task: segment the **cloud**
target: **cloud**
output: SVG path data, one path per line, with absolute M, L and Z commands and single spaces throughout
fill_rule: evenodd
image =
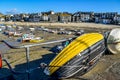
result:
M 14 9 L 8 10 L 7 9 L 6 14 L 18 14 L 19 12 L 15 7 Z

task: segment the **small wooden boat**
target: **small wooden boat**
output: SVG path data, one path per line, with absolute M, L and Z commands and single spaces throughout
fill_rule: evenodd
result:
M 22 42 L 30 42 L 30 40 L 34 38 L 34 35 L 30 34 L 23 34 L 22 37 Z
M 46 68 L 45 67 L 44 73 L 53 77 L 56 77 L 61 79 L 62 78 L 67 78 L 80 76 L 84 74 L 94 67 L 97 62 L 104 52 L 106 48 L 105 47 L 104 40 L 104 36 L 102 34 L 96 33 L 86 33 L 88 34 L 84 34 L 80 36 L 74 40 L 58 54 L 49 64 L 50 67 Z
M 14 34 L 14 32 L 13 31 L 9 31 L 8 34 L 9 36 L 13 36 Z
M 14 32 L 14 37 L 17 37 L 22 36 L 22 33 Z
M 43 42 L 45 40 L 43 38 L 37 37 L 38 38 L 34 38 L 30 40 L 30 43 L 34 43 Z

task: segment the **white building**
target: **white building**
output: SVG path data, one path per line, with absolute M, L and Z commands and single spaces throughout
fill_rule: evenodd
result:
M 0 22 L 4 22 L 6 20 L 4 18 L 0 18 Z
M 41 17 L 41 21 L 48 21 L 48 16 L 46 15 L 42 15 Z

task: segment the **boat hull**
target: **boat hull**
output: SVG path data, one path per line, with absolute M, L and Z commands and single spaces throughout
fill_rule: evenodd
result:
M 33 39 L 29 41 L 31 42 L 29 43 L 36 43 L 43 42 L 45 40 L 43 39 L 37 40 Z
M 93 67 L 97 62 L 104 52 L 105 50 L 104 38 L 103 35 L 102 35 L 98 33 L 88 33 L 90 34 L 85 34 L 79 37 L 73 41 L 64 49 L 50 62 L 49 66 L 57 66 L 55 67 L 50 67 L 49 69 L 50 75 L 53 77 L 54 76 L 58 78 L 67 78 L 80 76 L 84 74 L 89 71 L 89 70 L 93 68 Z
M 80 54 L 82 55 L 78 55 L 76 56 L 71 60 L 61 67 L 55 72 L 50 76 L 56 76 L 58 78 L 67 78 L 74 77 L 78 77 L 86 73 L 94 67 L 100 58 L 103 54 L 105 50 L 104 41 L 105 40 L 101 40 L 101 41 L 92 46 L 88 49 L 87 49 Z

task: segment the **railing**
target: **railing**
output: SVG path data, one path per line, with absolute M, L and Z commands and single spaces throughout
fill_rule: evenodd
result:
M 31 70 L 29 65 L 31 63 L 29 61 L 30 57 L 29 52 L 30 54 L 30 47 L 38 46 L 51 44 L 56 43 L 64 42 L 65 41 L 69 39 L 64 39 L 62 40 L 51 41 L 49 42 L 41 43 L 28 45 L 16 46 L 15 46 L 11 44 L 6 40 L 4 40 L 0 41 L 6 44 L 6 45 L 12 49 L 20 49 L 25 48 L 26 50 L 26 59 L 27 67 L 26 71 L 17 71 L 13 70 L 13 69 L 9 63 L 7 59 L 3 58 L 3 62 L 4 60 L 5 62 L 9 68 L 12 72 L 12 73 L 16 74 L 20 74 L 27 73 L 28 75 L 27 76 L 27 80 L 31 80 L 29 79 L 30 77 L 30 72 L 36 69 L 41 68 L 39 67 L 32 69 Z

